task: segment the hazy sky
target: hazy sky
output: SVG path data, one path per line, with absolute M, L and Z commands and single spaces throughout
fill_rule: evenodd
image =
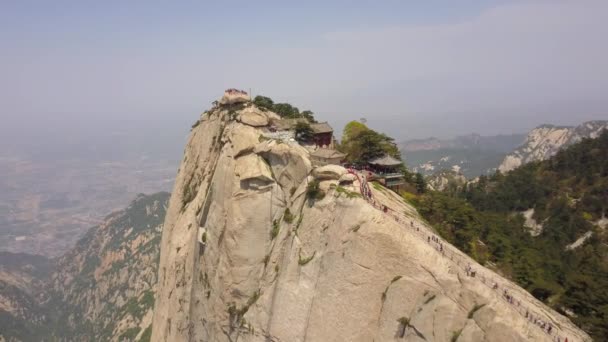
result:
M 366 117 L 370 126 L 382 130 L 400 140 L 430 136 L 446 137 L 473 132 L 484 134 L 523 132 L 541 123 L 574 124 L 593 119 L 608 119 L 608 1 L 488 1 L 328 1 L 132 1 L 19 1 L 0 2 L 0 134 L 15 141 L 71 137 L 79 133 L 110 137 L 140 128 L 140 133 L 153 139 L 165 133 L 183 136 L 202 111 L 228 87 L 241 88 L 309 109 L 341 131 L 345 121 Z

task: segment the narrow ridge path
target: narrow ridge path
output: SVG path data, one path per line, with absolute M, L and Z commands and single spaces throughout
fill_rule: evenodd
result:
M 459 274 L 478 280 L 484 285 L 494 291 L 499 293 L 502 288 L 503 292 L 499 297 L 505 300 L 513 310 L 517 312 L 529 322 L 550 336 L 557 342 L 574 342 L 574 340 L 567 338 L 557 322 L 550 323 L 546 315 L 540 314 L 522 305 L 511 293 L 516 292 L 510 287 L 506 285 L 500 284 L 491 277 L 486 277 L 486 275 L 473 269 L 470 260 L 466 260 L 460 255 L 452 250 L 454 247 L 444 241 L 439 237 L 427 231 L 425 227 L 422 229 L 410 219 L 410 223 L 409 227 L 423 242 L 426 238 L 427 243 L 433 245 L 437 251 L 444 257 L 449 258 L 457 267 Z M 390 217 L 405 228 L 407 227 L 406 219 L 397 215 L 397 211 L 380 204 L 373 198 L 373 194 L 370 188 L 365 176 L 360 175 L 359 171 L 350 168 L 346 170 L 355 176 L 359 183 L 360 192 L 364 199 L 374 207 Z

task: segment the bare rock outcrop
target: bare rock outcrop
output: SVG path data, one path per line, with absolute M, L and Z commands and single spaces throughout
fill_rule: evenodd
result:
M 269 119 L 267 115 L 256 107 L 250 106 L 241 111 L 241 113 L 239 116 L 239 121 L 247 125 L 255 127 L 261 127 L 269 125 Z
M 564 317 L 545 306 L 519 287 L 473 261 L 444 242 L 447 254 L 443 254 L 424 237 L 434 234 L 412 207 L 395 194 L 383 188 L 373 189 L 374 205 L 360 195 L 358 179 L 348 185 L 337 185 L 346 171 L 340 167 L 313 170 L 307 150 L 293 142 L 257 139 L 264 131 L 235 120 L 228 110 L 220 107 L 205 114 L 191 133 L 174 187 L 163 230 L 152 341 L 454 341 L 550 341 L 554 338 L 522 315 L 521 308 L 526 308 L 551 324 L 570 341 L 586 341 L 590 338 Z M 325 197 L 307 198 L 307 188 L 314 177 L 325 183 Z M 494 280 L 520 301 L 519 305 L 508 303 L 500 292 L 487 285 Z M 463 263 L 470 263 L 478 272 L 478 278 L 466 277 L 462 271 Z M 204 245 L 196 240 L 200 226 L 207 235 Z M 378 211 L 377 206 L 390 207 L 390 212 Z M 480 282 L 482 274 L 487 283 Z
M 232 89 L 228 89 L 230 90 L 226 90 L 224 94 L 220 100 L 219 99 L 219 104 L 226 105 L 234 104 L 239 103 L 243 103 L 247 102 L 251 100 L 251 97 L 245 92 L 240 90 Z
M 325 180 L 339 180 L 342 176 L 346 174 L 346 170 L 344 167 L 337 165 L 326 165 L 316 168 L 313 172 L 313 176 L 318 179 Z
M 445 191 L 449 189 L 458 189 L 463 187 L 467 182 L 466 177 L 462 174 L 456 171 L 452 170 L 442 170 L 426 178 L 429 189 L 436 191 Z
M 580 141 L 584 138 L 595 138 L 599 136 L 603 130 L 608 129 L 608 121 L 590 121 L 575 127 L 561 127 L 550 125 L 542 125 L 529 132 L 523 144 L 505 157 L 498 169 L 504 173 L 514 169 L 529 162 L 545 160 L 554 155 L 561 149 L 571 145 Z

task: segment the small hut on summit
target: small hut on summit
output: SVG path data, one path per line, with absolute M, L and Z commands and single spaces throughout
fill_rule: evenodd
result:
M 369 162 L 369 167 L 374 173 L 374 178 L 387 187 L 394 190 L 399 190 L 405 183 L 405 179 L 403 174 L 401 171 L 402 161 L 388 155 L 375 159 Z

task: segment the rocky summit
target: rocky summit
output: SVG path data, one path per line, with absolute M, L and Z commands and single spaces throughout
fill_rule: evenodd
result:
M 412 207 L 399 196 L 378 184 L 371 186 L 358 173 L 336 165 L 315 167 L 308 150 L 293 139 L 281 139 L 268 128 L 279 115 L 246 102 L 223 102 L 201 115 L 191 132 L 169 204 L 162 234 L 158 281 L 152 328 L 152 341 L 510 341 L 589 341 L 590 337 L 561 315 L 543 304 L 515 284 L 479 264 L 437 236 Z
M 554 155 L 561 149 L 580 141 L 584 138 L 597 138 L 603 130 L 608 129 L 608 121 L 589 121 L 575 127 L 565 126 L 542 125 L 529 132 L 523 144 L 506 156 L 498 168 L 503 174 L 529 162 L 545 160 Z

